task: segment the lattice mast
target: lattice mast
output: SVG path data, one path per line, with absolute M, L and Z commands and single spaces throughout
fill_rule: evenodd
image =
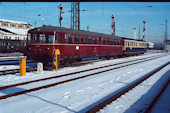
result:
M 72 2 L 71 5 L 71 28 L 74 29 L 80 30 L 80 9 L 79 2 Z

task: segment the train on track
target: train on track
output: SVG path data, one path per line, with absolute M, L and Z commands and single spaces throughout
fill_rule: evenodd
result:
M 0 39 L 0 52 L 5 53 L 15 52 L 19 52 L 24 53 L 26 49 L 26 40 L 18 40 L 4 39 Z
M 147 42 L 141 40 L 137 40 L 131 39 L 124 37 L 120 37 L 106 34 L 87 31 L 81 30 L 77 30 L 69 28 L 50 26 L 43 26 L 41 27 L 35 28 L 28 31 L 28 41 L 26 47 L 26 54 L 28 58 L 45 63 L 52 62 L 53 56 L 53 50 L 55 49 L 59 49 L 61 54 L 60 57 L 60 61 L 71 61 L 75 60 L 77 61 L 83 59 L 81 58 L 94 57 L 100 57 L 98 58 L 104 57 L 108 58 L 112 57 L 125 56 L 141 54 L 145 53 L 147 48 Z

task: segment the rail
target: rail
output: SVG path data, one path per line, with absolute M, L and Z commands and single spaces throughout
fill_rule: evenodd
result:
M 106 106 L 107 105 L 111 103 L 113 101 L 117 99 L 121 96 L 125 94 L 127 92 L 128 92 L 135 87 L 140 84 L 147 79 L 159 71 L 165 67 L 170 64 L 170 62 L 167 63 L 161 66 L 155 70 L 151 72 L 146 76 L 142 78 L 137 80 L 138 81 L 133 82 L 132 84 L 125 88 L 121 91 L 120 91 L 113 95 L 109 95 L 110 98 L 109 98 L 105 100 L 99 104 L 90 109 L 91 110 L 86 111 L 86 113 L 95 113 Z M 149 107 L 148 109 L 150 109 Z M 146 111 L 145 113 L 147 113 Z
M 25 56 L 17 56 L 13 57 L 0 57 L 0 61 L 11 60 L 18 60 L 22 58 L 28 58 Z
M 20 76 L 25 76 L 26 72 L 26 58 L 28 57 L 24 56 L 17 56 L 15 57 L 0 57 L 0 61 L 9 60 L 20 60 Z
M 93 73 L 82 76 L 77 77 L 65 80 L 58 82 L 53 83 L 46 85 L 41 86 L 34 88 L 18 92 L 2 96 L 0 96 L 0 100 L 3 99 L 4 99 L 15 96 L 23 94 L 30 92 L 37 91 L 41 89 L 45 89 L 50 87 L 57 86 L 57 85 L 72 81 L 84 78 L 98 74 L 113 70 L 117 69 L 131 65 L 138 64 L 136 63 L 141 63 L 145 61 L 151 60 L 154 58 L 150 58 L 150 59 L 141 60 L 137 62 L 132 63 L 117 67 L 111 68 L 112 69 L 107 69 L 102 71 L 94 72 Z M 79 73 L 85 72 L 96 69 L 100 69 L 98 68 L 92 68 L 94 69 L 90 69 L 77 72 L 70 73 L 62 75 L 52 76 L 54 77 L 45 78 L 37 80 L 30 81 L 16 84 L 13 84 L 8 86 L 4 86 L 0 87 L 0 90 L 3 90 L 9 88 L 23 85 L 31 83 L 36 82 L 47 80 L 61 77 L 72 75 Z M 112 65 L 116 65 L 118 64 L 114 64 Z M 161 56 L 157 57 L 159 56 L 156 57 L 158 58 Z M 125 62 L 128 63 L 130 62 Z M 104 66 L 100 67 L 101 68 Z M 107 65 L 106 67 L 108 67 Z

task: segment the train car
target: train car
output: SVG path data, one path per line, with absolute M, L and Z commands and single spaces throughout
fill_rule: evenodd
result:
M 26 41 L 24 40 L 18 40 L 4 39 L 0 39 L 0 52 L 6 53 L 13 52 L 20 52 L 24 53 L 26 49 Z
M 59 49 L 61 54 L 60 56 L 60 60 L 62 61 L 73 60 L 81 60 L 82 58 L 89 57 L 106 57 L 117 56 L 122 55 L 122 46 L 123 48 L 122 38 L 116 37 L 110 35 L 99 33 L 86 31 L 80 30 L 76 30 L 68 28 L 59 27 L 51 26 L 42 26 L 44 27 L 35 28 L 28 31 L 28 42 L 26 48 L 27 46 L 27 57 L 31 59 L 45 63 L 52 61 L 53 56 L 52 54 L 54 49 Z
M 147 46 L 147 42 L 141 40 L 137 40 L 125 38 L 121 38 L 123 39 L 123 55 L 126 56 L 134 55 L 143 54 L 146 52 Z
M 148 50 L 153 49 L 154 49 L 154 43 L 150 42 L 148 42 L 147 45 L 147 49 L 150 49 Z

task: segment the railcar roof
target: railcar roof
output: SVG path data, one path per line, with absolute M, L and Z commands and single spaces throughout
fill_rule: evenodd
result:
M 100 33 L 87 31 L 81 30 L 77 30 L 69 28 L 60 27 L 54 26 L 45 26 L 41 27 L 38 27 L 30 30 L 27 32 L 33 32 L 40 31 L 41 32 L 48 31 L 46 32 L 51 31 L 55 31 L 69 33 L 81 34 L 88 35 L 98 36 L 111 38 L 115 37 L 113 38 L 119 38 L 123 39 L 134 40 L 134 39 L 123 37 L 115 36 L 107 34 Z M 142 40 L 138 40 L 138 39 L 135 41 L 144 41 Z
M 120 37 L 120 38 L 128 40 L 135 40 L 135 39 L 128 38 L 122 37 Z M 143 41 L 142 39 L 140 40 L 141 39 L 136 39 L 137 42 L 138 41 Z M 145 42 L 146 41 L 144 41 L 144 42 Z
M 53 31 L 64 32 L 69 33 L 82 34 L 87 35 L 85 34 L 90 35 L 97 36 L 106 37 L 113 38 L 113 36 L 108 34 L 99 33 L 87 31 L 81 30 L 77 30 L 69 28 L 60 27 L 52 26 L 42 26 L 44 27 L 40 27 L 29 30 L 29 32 L 33 32 L 38 31 L 42 32 L 47 31 Z M 115 36 L 115 38 L 119 38 L 121 37 Z

